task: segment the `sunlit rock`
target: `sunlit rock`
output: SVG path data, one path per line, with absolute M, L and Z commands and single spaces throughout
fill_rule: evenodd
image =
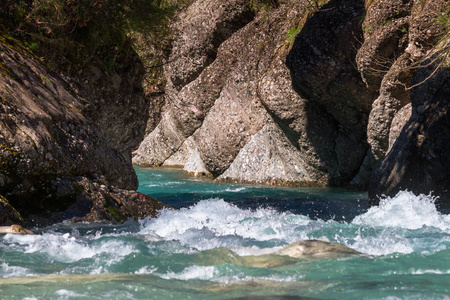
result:
M 9 226 L 0 226 L 0 234 L 7 234 L 7 233 L 24 235 L 29 234 L 34 235 L 35 233 L 30 230 L 26 229 L 19 225 L 13 225 Z

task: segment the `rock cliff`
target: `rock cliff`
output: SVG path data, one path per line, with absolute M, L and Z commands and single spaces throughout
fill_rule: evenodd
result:
M 84 178 L 94 184 L 102 184 L 133 191 L 138 187 L 137 177 L 129 161 L 107 141 L 99 127 L 86 114 L 85 99 L 81 98 L 66 81 L 52 71 L 14 39 L 2 36 L 0 41 L 0 192 L 10 203 L 2 202 L 2 214 L 9 209 L 14 218 L 9 218 L 13 223 L 16 213 L 7 207 L 11 205 L 18 210 L 30 221 L 29 215 L 39 213 L 41 220 L 39 225 L 85 214 L 94 209 L 97 202 L 104 206 L 110 204 L 97 201 L 89 195 L 94 189 L 77 183 Z M 84 210 L 73 211 L 72 215 L 63 213 L 73 203 L 84 204 Z M 108 196 L 113 197 L 112 204 L 118 201 L 112 196 L 118 192 L 111 190 Z M 135 217 L 129 210 L 125 215 Z M 53 213 L 60 212 L 59 218 Z M 109 219 L 102 217 L 97 220 Z M 11 222 L 5 219 L 4 223 Z
M 204 9 L 199 3 L 188 8 L 176 22 L 174 27 L 179 29 L 170 61 L 165 72 L 167 81 L 165 98 L 167 107 L 158 126 L 148 135 L 135 153 L 133 160 L 134 164 L 155 166 L 166 165 L 185 166 L 185 170 L 192 174 L 210 174 L 215 177 L 222 175 L 219 180 L 272 183 L 285 183 L 301 185 L 326 185 L 329 179 L 328 170 L 314 149 L 314 143 L 325 143 L 323 137 L 308 136 L 301 131 L 308 125 L 300 118 L 308 108 L 307 103 L 292 89 L 289 72 L 284 63 L 295 34 L 302 26 L 313 9 L 307 1 L 277 1 L 258 10 L 250 6 L 248 1 L 232 1 L 226 5 L 220 1 L 207 1 L 212 9 Z M 277 162 L 288 166 L 291 160 L 295 160 L 298 167 L 278 168 L 256 174 L 254 170 L 264 168 Z M 304 150 L 310 149 L 311 155 L 302 160 L 299 139 Z M 311 121 L 309 125 L 312 131 L 321 127 L 320 122 Z M 240 160 L 251 161 L 251 166 L 243 167 Z M 310 108 L 311 114 L 321 114 L 320 109 Z M 284 140 L 283 144 L 278 144 L 278 137 Z M 199 48 L 198 42 L 206 43 Z M 200 167 L 194 171 L 192 165 Z M 275 132 L 277 139 L 271 139 Z M 257 147 L 252 147 L 247 144 L 252 143 Z M 189 68 L 181 72 L 180 68 Z
M 365 189 L 370 185 L 371 197 L 408 188 L 424 193 L 429 188 L 442 196 L 444 192 L 438 183 L 444 181 L 435 177 L 432 165 L 440 160 L 438 144 L 445 148 L 445 129 L 440 136 L 429 118 L 446 107 L 439 95 L 446 93 L 444 83 L 448 75 L 443 64 L 435 61 L 432 55 L 447 58 L 445 42 L 450 11 L 448 1 L 381 0 L 273 1 L 257 8 L 244 1 L 232 1 L 226 4 L 220 1 L 196 1 L 174 21 L 177 32 L 171 57 L 165 70 L 166 86 L 165 101 L 167 105 L 157 126 L 143 141 L 133 158 L 135 164 L 157 166 L 183 166 L 191 174 L 213 176 L 220 180 L 281 184 L 354 186 Z M 418 158 L 410 153 L 427 144 L 411 136 L 413 126 L 418 137 L 433 135 L 441 142 L 430 140 L 431 153 L 437 157 L 431 162 L 432 155 L 422 156 L 425 171 L 417 172 L 430 179 L 423 189 L 403 182 L 420 180 L 407 177 L 405 167 Z M 436 97 L 441 100 L 432 109 L 428 106 Z M 423 123 L 415 124 L 429 119 L 430 132 Z M 434 67 L 424 63 L 428 57 Z

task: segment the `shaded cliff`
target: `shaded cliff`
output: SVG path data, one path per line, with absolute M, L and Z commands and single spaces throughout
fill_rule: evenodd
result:
M 410 118 L 406 123 L 391 150 L 386 156 L 376 167 L 371 178 L 370 195 L 372 199 L 372 204 L 378 204 L 377 195 L 382 195 L 392 196 L 402 190 L 409 190 L 416 193 L 431 194 L 439 197 L 436 201 L 437 207 L 450 208 L 450 195 L 448 184 L 450 175 L 448 171 L 450 163 L 448 154 L 450 150 L 450 119 L 448 113 L 450 105 L 450 76 L 449 45 L 447 41 L 443 47 L 430 54 L 413 76 L 412 84 L 416 86 L 411 91 L 411 108 Z
M 119 113 L 125 117 L 132 115 L 133 108 L 124 108 L 123 103 L 130 104 L 126 99 L 120 103 L 121 108 L 113 107 L 117 113 L 111 112 L 107 103 L 104 111 L 110 112 L 109 121 L 113 125 L 107 126 L 97 117 L 94 121 L 91 117 L 97 109 L 100 116 L 102 108 L 95 105 L 98 94 L 88 93 L 89 87 L 81 89 L 76 80 L 72 78 L 72 84 L 54 72 L 37 57 L 16 40 L 6 35 L 0 35 L 0 194 L 4 196 L 7 202 L 2 201 L 1 216 L 3 224 L 22 222 L 43 225 L 67 219 L 97 221 L 122 221 L 130 217 L 135 218 L 154 215 L 163 205 L 155 200 L 135 192 L 138 186 L 137 178 L 130 162 L 131 147 L 139 140 L 139 135 L 135 134 L 123 140 L 135 140 L 129 144 L 120 142 L 120 148 L 108 135 L 102 127 L 112 131 L 134 129 L 136 125 L 144 128 L 146 116 L 135 122 L 125 125 L 115 119 Z M 147 104 L 143 103 L 133 109 L 146 110 Z M 143 98 L 139 89 L 132 92 L 138 97 Z M 128 86 L 126 73 L 120 80 Z M 104 85 L 96 85 L 100 93 L 104 91 Z M 133 79 L 135 86 L 139 81 L 139 76 Z M 129 70 L 134 74 L 136 70 Z

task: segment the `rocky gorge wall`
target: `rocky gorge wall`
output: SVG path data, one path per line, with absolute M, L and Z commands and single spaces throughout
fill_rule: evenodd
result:
M 440 205 L 448 203 L 447 181 L 448 125 L 447 115 L 449 50 L 448 35 L 450 8 L 446 0 L 347 0 L 313 1 L 309 0 L 247 1 L 197 0 L 181 10 L 173 21 L 174 40 L 164 68 L 165 86 L 154 99 L 146 97 L 142 87 L 144 71 L 142 60 L 133 50 L 131 40 L 125 39 L 121 47 L 106 48 L 74 60 L 49 46 L 42 51 L 46 57 L 36 57 L 19 42 L 2 33 L 0 45 L 0 225 L 25 222 L 42 225 L 67 219 L 78 221 L 120 221 L 154 215 L 164 205 L 135 191 L 138 184 L 131 162 L 131 150 L 136 165 L 182 167 L 189 175 L 214 177 L 216 181 L 274 184 L 298 186 L 352 186 L 368 190 L 373 204 L 377 204 L 379 194 L 393 195 L 403 189 L 426 193 L 431 191 L 441 196 Z M 101 57 L 111 57 L 113 65 L 105 64 Z
M 107 138 L 107 134 L 100 130 L 101 122 L 97 123 L 90 118 L 86 104 L 91 100 L 82 97 L 60 76 L 53 72 L 19 42 L 9 37 L 1 35 L 0 40 L 0 187 L 1 200 L 0 221 L 3 225 L 26 222 L 32 225 L 41 225 L 75 218 L 79 221 L 120 221 L 128 218 L 155 214 L 156 209 L 164 206 L 147 196 L 134 192 L 138 186 L 137 178 L 130 162 Z
M 410 135 L 405 134 L 414 120 L 427 120 L 426 116 L 417 116 L 427 110 L 432 100 L 423 100 L 428 97 L 445 97 L 446 74 L 441 60 L 449 55 L 445 41 L 448 35 L 449 6 L 447 1 L 381 0 L 330 0 L 319 8 L 321 1 L 277 1 L 262 9 L 252 9 L 247 1 L 199 1 L 195 2 L 175 20 L 174 27 L 177 32 L 171 57 L 165 69 L 166 86 L 165 93 L 166 108 L 159 123 L 134 153 L 133 162 L 139 165 L 162 166 L 179 166 L 192 175 L 208 176 L 227 181 L 297 185 L 350 186 L 366 189 L 370 186 L 370 194 L 373 199 L 382 194 L 390 194 L 405 188 L 425 192 L 429 189 L 443 195 L 435 183 L 444 181 L 445 176 L 438 180 L 432 171 L 426 174 L 429 183 L 425 188 L 415 189 L 419 176 L 406 185 L 408 171 L 400 167 L 415 157 L 410 154 Z M 442 151 L 433 150 L 422 164 L 433 165 L 439 163 Z M 428 57 L 435 67 L 420 67 Z M 433 146 L 446 144 L 444 133 Z M 415 134 L 425 139 L 432 134 Z M 397 156 L 408 151 L 409 158 Z M 443 108 L 436 104 L 434 108 L 442 112 Z M 436 63 L 432 55 L 441 57 Z

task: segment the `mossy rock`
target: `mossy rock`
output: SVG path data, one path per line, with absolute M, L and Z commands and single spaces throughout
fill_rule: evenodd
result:
M 12 206 L 11 206 L 9 202 L 4 196 L 0 195 L 0 225 L 4 225 L 21 224 L 25 221 L 24 220 L 18 211 Z

